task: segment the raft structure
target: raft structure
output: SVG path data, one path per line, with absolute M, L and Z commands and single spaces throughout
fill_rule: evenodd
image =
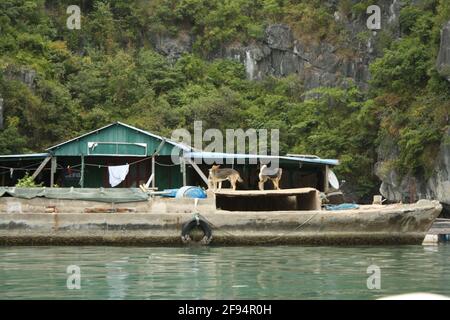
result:
M 440 243 L 443 243 L 450 242 L 450 219 L 448 219 L 438 218 L 433 224 L 432 226 L 425 237 L 423 243 L 425 245 L 436 245 Z
M 176 246 L 202 243 L 202 231 L 193 230 L 188 239 L 182 238 L 183 229 L 189 222 L 194 227 L 199 224 L 191 221 L 205 221 L 212 234 L 202 244 L 217 245 L 285 245 L 289 244 L 324 245 L 410 244 L 421 244 L 433 223 L 443 208 L 437 201 L 421 200 L 414 204 L 362 205 L 354 209 L 331 211 L 321 209 L 320 192 L 313 188 L 299 188 L 298 189 L 255 191 L 237 191 L 225 190 L 215 193 L 209 190 L 207 199 L 169 198 L 149 195 L 149 200 L 117 203 L 85 200 L 54 199 L 50 193 L 27 199 L 7 196 L 0 197 L 0 245 L 85 245 Z M 110 200 L 108 188 L 98 191 Z M 139 189 L 127 190 L 134 194 L 144 192 Z M 70 190 L 61 190 L 60 194 L 64 196 Z
M 269 245 L 292 244 L 334 245 L 345 244 L 421 244 L 443 207 L 436 201 L 421 200 L 414 204 L 405 205 L 401 204 L 383 205 L 381 194 L 373 205 L 357 205 L 345 203 L 340 182 L 332 170 L 340 162 L 336 159 L 322 159 L 313 155 L 295 154 L 277 155 L 212 152 L 199 149 L 120 122 L 115 122 L 49 147 L 43 153 L 0 155 L 0 164 L 3 170 L 0 178 L 0 244 L 7 245 L 188 245 L 192 244 L 215 245 Z M 215 192 L 202 189 L 210 187 L 209 171 L 214 164 L 238 172 L 241 178 L 236 191 L 225 189 Z M 271 181 L 260 183 L 262 167 L 268 164 L 282 171 L 281 180 L 271 186 Z M 21 179 L 32 172 L 30 178 L 38 188 L 19 188 Z M 197 187 L 198 195 L 192 199 L 193 194 L 179 196 L 179 191 Z M 110 183 L 117 180 L 117 167 L 121 167 L 120 184 Z

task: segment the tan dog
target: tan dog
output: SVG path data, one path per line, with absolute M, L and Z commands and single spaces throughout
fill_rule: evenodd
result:
M 279 186 L 279 182 L 281 179 L 282 173 L 282 169 L 280 168 L 271 169 L 266 166 L 268 165 L 263 165 L 260 170 L 259 177 L 259 181 L 258 185 L 260 190 L 264 190 L 264 184 L 267 180 L 271 180 L 276 190 L 280 190 Z
M 220 165 L 213 165 L 211 169 L 209 169 L 209 174 L 208 181 L 209 179 L 210 186 L 212 186 L 214 191 L 216 191 L 217 189 L 217 183 L 219 184 L 219 188 L 218 190 L 221 190 L 222 184 L 222 182 L 227 180 L 230 181 L 233 190 L 236 190 L 236 183 L 238 182 L 242 183 L 243 181 L 240 176 L 239 172 L 233 169 L 229 168 L 219 169 Z

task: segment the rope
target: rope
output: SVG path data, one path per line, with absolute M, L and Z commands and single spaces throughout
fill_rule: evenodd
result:
M 260 244 L 261 244 L 274 241 L 279 239 L 289 234 L 299 230 L 301 228 L 305 225 L 320 213 L 319 211 L 313 215 L 294 229 L 290 231 L 288 231 L 278 236 L 262 241 L 258 241 L 255 243 Z M 197 212 L 196 214 L 206 221 L 209 224 L 216 230 L 220 230 L 224 233 L 229 235 L 230 236 L 235 237 L 239 237 L 238 236 L 231 233 L 216 226 L 203 216 L 201 215 Z
M 164 164 L 160 163 L 155 160 L 155 164 L 160 165 L 158 166 L 168 167 L 177 166 L 177 164 Z
M 85 166 L 93 166 L 101 168 L 101 167 L 106 168 L 111 167 L 108 165 L 93 164 L 85 163 Z M 136 164 L 147 160 L 153 158 L 151 157 L 148 157 L 141 159 L 133 162 L 128 165 L 130 166 L 134 165 Z M 80 166 L 82 165 L 76 165 L 76 167 Z
M 6 169 L 6 171 L 0 172 L 0 175 L 6 173 L 10 173 L 11 168 L 14 171 L 33 171 L 37 170 L 37 167 L 33 168 L 31 168 L 29 167 L 33 165 L 29 165 L 30 166 L 22 167 L 10 167 L 0 166 L 0 169 Z M 60 170 L 64 169 L 64 167 L 60 165 L 57 166 L 56 170 Z M 51 168 L 44 168 L 41 170 L 51 170 Z M 34 165 L 36 164 L 32 164 Z
M 0 172 L 0 176 L 6 174 L 11 174 L 10 170 L 12 169 L 15 171 L 33 171 L 37 170 L 37 167 L 33 168 L 30 167 L 38 165 L 42 162 L 38 162 L 24 167 L 10 167 L 0 166 L 0 169 L 6 169 L 6 171 Z M 106 168 L 110 167 L 109 165 L 93 164 L 89 163 L 85 163 L 85 166 L 88 166 L 102 168 Z M 144 161 L 151 159 L 153 157 L 145 157 L 147 158 L 140 159 L 133 162 L 128 165 L 131 166 Z M 170 167 L 177 166 L 177 164 L 163 164 L 156 161 L 155 160 L 155 164 L 156 164 L 163 167 Z M 80 167 L 81 167 L 81 164 L 75 164 L 77 165 L 69 166 L 73 169 Z M 64 170 L 65 168 L 59 164 L 56 170 Z M 51 170 L 51 168 L 43 168 L 43 170 Z M 74 172 L 78 172 L 81 170 L 73 170 Z
M 12 169 L 16 171 L 31 170 L 36 170 L 31 168 L 32 167 L 40 164 L 42 162 L 37 162 L 39 163 L 35 163 L 24 167 L 10 167 L 0 166 L 1 169 L 5 169 L 9 170 Z

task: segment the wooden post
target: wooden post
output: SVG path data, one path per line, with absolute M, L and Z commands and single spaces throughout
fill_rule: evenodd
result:
M 53 188 L 54 184 L 54 176 L 56 171 L 57 165 L 57 159 L 56 157 L 52 157 L 51 162 L 51 166 L 50 183 L 50 187 Z
M 153 177 L 152 182 L 152 188 L 156 188 L 156 182 L 155 184 L 156 179 L 155 164 L 155 156 L 152 156 L 151 170 L 152 172 Z
M 80 180 L 80 184 L 81 188 L 84 188 L 84 173 L 85 169 L 84 154 L 81 154 L 81 169 Z
M 192 159 L 186 158 L 185 159 L 196 171 L 208 187 L 209 187 L 209 183 L 208 179 L 201 170 L 196 163 L 191 160 Z
M 324 191 L 322 192 L 328 192 L 329 188 L 329 178 L 328 180 L 329 172 L 329 166 L 327 165 L 325 165 L 324 176 Z
M 163 139 L 157 148 L 154 152 L 152 156 L 152 158 L 151 169 L 153 178 L 151 182 L 152 182 L 152 188 L 155 189 L 156 187 L 156 181 L 155 162 L 155 157 L 157 156 L 167 140 Z
M 187 185 L 186 172 L 187 166 L 186 168 L 186 163 L 183 158 L 180 158 L 181 162 L 180 162 L 183 178 L 183 186 L 186 186 Z
M 37 169 L 33 174 L 31 177 L 32 180 L 34 180 L 39 174 L 43 169 L 51 158 L 49 155 L 48 157 L 46 157 Z

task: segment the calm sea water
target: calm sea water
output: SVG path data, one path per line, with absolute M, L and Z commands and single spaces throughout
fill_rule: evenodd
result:
M 428 292 L 450 296 L 450 245 L 434 246 L 343 247 L 312 247 L 290 246 L 266 247 L 182 247 L 178 248 L 92 247 L 0 247 L 0 299 L 250 299 L 374 299 L 388 295 L 415 292 Z M 379 266 L 381 273 L 381 289 L 368 290 L 367 285 L 367 268 L 372 265 Z M 80 289 L 67 289 L 67 268 L 72 264 L 80 267 Z

